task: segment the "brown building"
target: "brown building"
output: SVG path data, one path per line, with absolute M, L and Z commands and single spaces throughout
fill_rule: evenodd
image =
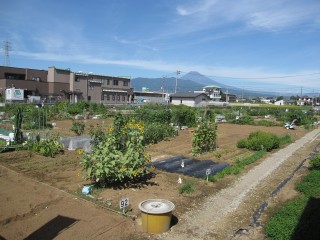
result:
M 53 67 L 49 67 L 48 70 L 40 70 L 0 66 L 0 92 L 2 96 L 5 96 L 5 90 L 14 87 L 18 89 L 24 89 L 24 99 L 27 100 L 29 96 L 39 96 L 49 102 L 54 102 L 62 100 L 68 100 L 73 103 L 82 100 L 96 103 L 100 103 L 112 105 L 124 104 L 131 102 L 132 94 L 132 90 L 130 87 L 130 77 L 119 77 L 109 76 L 91 73 L 73 72 L 69 69 L 60 69 Z

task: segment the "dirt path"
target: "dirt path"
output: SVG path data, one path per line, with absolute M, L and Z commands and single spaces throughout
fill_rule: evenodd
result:
M 249 216 L 253 214 L 254 210 L 252 206 L 256 207 L 264 201 L 270 194 L 274 188 L 270 189 L 266 189 L 265 181 L 277 185 L 276 182 L 280 183 L 284 179 L 288 176 L 299 163 L 303 159 L 301 154 L 299 154 L 308 143 L 312 145 L 319 141 L 314 141 L 318 137 L 320 130 L 316 129 L 306 135 L 287 147 L 273 154 L 262 162 L 262 163 L 251 170 L 245 175 L 241 177 L 231 186 L 222 190 L 218 193 L 209 197 L 198 208 L 184 214 L 179 220 L 179 224 L 172 228 L 170 232 L 166 233 L 158 237 L 161 239 L 222 239 L 230 239 L 235 231 L 241 227 L 242 221 L 237 221 L 237 216 L 234 216 L 235 212 L 245 209 L 246 213 L 239 214 Z M 282 180 L 278 178 L 279 173 L 277 169 L 281 169 L 283 178 Z M 292 161 L 292 163 L 284 169 L 280 167 Z

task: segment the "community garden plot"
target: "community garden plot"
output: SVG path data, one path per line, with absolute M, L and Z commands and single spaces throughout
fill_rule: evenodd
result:
M 162 170 L 168 172 L 181 174 L 193 177 L 200 178 L 204 178 L 207 176 L 212 176 L 226 167 L 230 165 L 226 163 L 216 163 L 210 160 L 198 160 L 194 158 L 188 158 L 181 156 L 177 156 L 171 158 L 151 163 L 150 166 L 154 166 L 157 169 Z

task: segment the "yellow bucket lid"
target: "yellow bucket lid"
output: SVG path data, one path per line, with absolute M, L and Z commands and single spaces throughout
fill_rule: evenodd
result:
M 139 209 L 144 212 L 146 213 L 155 214 L 162 214 L 170 212 L 174 210 L 175 209 L 175 205 L 171 202 L 167 200 L 161 199 L 150 199 L 148 200 L 142 201 L 139 205 Z

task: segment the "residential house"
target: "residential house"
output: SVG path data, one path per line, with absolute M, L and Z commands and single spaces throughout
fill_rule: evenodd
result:
M 283 99 L 282 100 L 276 101 L 275 100 L 274 105 L 281 106 L 283 106 L 285 103 Z
M 209 96 L 210 100 L 215 102 L 219 102 L 221 98 L 221 88 L 217 86 L 211 85 L 207 86 L 206 85 L 203 89 L 203 92 L 207 94 Z
M 297 105 L 303 106 L 304 105 L 311 105 L 313 102 L 313 98 L 306 96 L 302 96 L 304 97 L 299 97 L 299 99 L 297 101 Z
M 170 95 L 170 100 L 171 104 L 176 105 L 181 105 L 181 104 L 193 107 L 200 107 L 207 106 L 207 105 L 210 100 L 210 99 L 206 93 L 192 93 L 189 92 L 185 93 L 177 93 Z

